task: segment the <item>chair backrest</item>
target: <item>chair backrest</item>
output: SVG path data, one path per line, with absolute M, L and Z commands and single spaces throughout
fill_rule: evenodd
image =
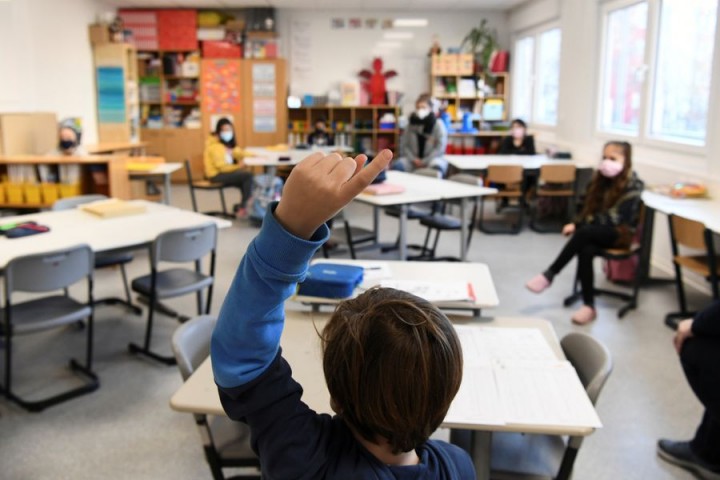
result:
M 186 322 L 176 329 L 172 337 L 172 348 L 183 380 L 187 380 L 197 368 L 210 354 L 210 346 L 212 333 L 217 320 L 215 316 L 203 315 L 191 319 Z
M 151 261 L 154 266 L 161 261 L 181 263 L 199 260 L 207 254 L 215 249 L 217 240 L 217 227 L 215 223 L 210 222 L 199 226 L 166 231 L 158 236 L 153 243 L 151 251 Z
M 487 171 L 486 184 L 494 183 L 508 185 L 521 184 L 523 180 L 524 168 L 520 165 L 489 165 Z
M 675 215 L 670 216 L 672 227 L 672 234 L 675 241 L 678 244 L 691 249 L 704 250 L 707 248 L 705 241 L 705 232 L 706 228 L 704 224 L 699 222 Z
M 5 268 L 5 285 L 7 294 L 17 291 L 40 293 L 57 290 L 70 286 L 82 279 L 91 277 L 94 267 L 94 254 L 88 245 L 79 245 L 67 248 L 19 257 L 10 261 Z
M 420 169 L 416 169 L 413 173 L 419 175 L 435 178 L 440 178 L 442 177 L 442 173 L 438 170 L 433 168 L 418 168 Z
M 607 347 L 590 335 L 583 333 L 576 332 L 565 335 L 561 341 L 561 346 L 566 357 L 576 370 L 590 400 L 595 403 L 613 368 L 611 355 Z
M 575 183 L 576 177 L 576 165 L 565 165 L 549 164 L 547 165 L 541 165 L 539 180 L 543 182 L 555 184 L 564 184 Z
M 449 177 L 448 180 L 475 186 L 482 186 L 483 182 L 481 178 L 470 174 L 458 173 L 460 174 L 455 174 Z
M 81 205 L 94 202 L 108 199 L 107 196 L 99 194 L 89 194 L 87 195 L 82 195 L 60 199 L 53 203 L 52 208 L 53 211 L 57 211 L 74 209 Z

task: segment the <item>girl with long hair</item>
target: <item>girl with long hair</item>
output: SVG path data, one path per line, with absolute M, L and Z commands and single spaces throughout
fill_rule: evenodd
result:
M 546 271 L 533 277 L 525 286 L 538 295 L 550 286 L 554 278 L 569 262 L 573 257 L 578 256 L 578 275 L 582 292 L 583 306 L 573 314 L 572 321 L 577 324 L 586 324 L 595 320 L 593 259 L 600 250 L 610 248 L 623 248 L 629 246 L 638 223 L 643 183 L 632 170 L 632 148 L 628 142 L 612 141 L 605 144 L 603 151 L 603 158 L 588 187 L 583 208 L 574 222 L 563 226 L 562 234 L 571 238 L 555 260 Z

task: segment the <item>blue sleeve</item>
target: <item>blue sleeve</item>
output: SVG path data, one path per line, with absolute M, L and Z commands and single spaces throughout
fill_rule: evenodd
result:
M 233 388 L 250 382 L 262 374 L 277 356 L 284 323 L 284 301 L 294 293 L 297 283 L 303 280 L 307 272 L 308 263 L 318 248 L 325 242 L 329 235 L 328 226 L 322 225 L 309 240 L 300 239 L 286 231 L 274 218 L 275 203 L 269 209 L 259 233 L 249 246 L 232 283 L 221 309 L 211 342 L 211 354 L 214 377 L 218 387 Z

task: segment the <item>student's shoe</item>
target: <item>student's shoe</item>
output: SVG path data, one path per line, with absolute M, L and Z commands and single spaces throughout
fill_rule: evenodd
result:
M 249 217 L 249 213 L 248 209 L 244 207 L 240 207 L 235 211 L 235 215 L 237 219 L 245 220 Z
M 526 283 L 526 288 L 532 292 L 537 294 L 541 293 L 549 287 L 551 283 L 544 274 L 538 274 Z
M 666 461 L 691 471 L 704 480 L 720 480 L 720 465 L 711 465 L 705 462 L 692 452 L 689 442 L 678 441 L 674 441 L 666 439 L 660 439 L 657 445 L 657 453 L 659 457 Z
M 572 317 L 572 322 L 578 325 L 585 325 L 595 320 L 597 315 L 595 309 L 587 305 L 584 305 L 574 313 Z

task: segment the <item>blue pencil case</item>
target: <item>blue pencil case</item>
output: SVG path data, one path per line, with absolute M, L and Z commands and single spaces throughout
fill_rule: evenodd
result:
M 319 263 L 309 267 L 307 276 L 304 282 L 299 285 L 298 291 L 298 295 L 326 298 L 348 298 L 352 296 L 356 287 L 363 281 L 363 275 L 364 269 L 361 267 L 349 265 L 326 263 Z

